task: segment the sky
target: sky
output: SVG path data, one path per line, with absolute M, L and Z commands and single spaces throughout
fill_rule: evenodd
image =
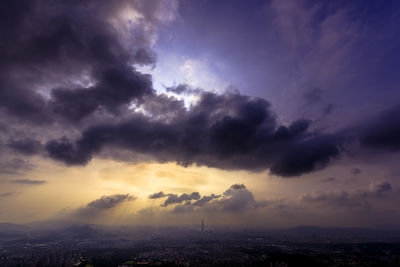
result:
M 47 220 L 62 220 L 109 225 L 199 225 L 203 217 L 208 224 L 267 228 L 306 225 L 338 227 L 400 227 L 400 221 L 400 167 L 398 163 L 400 156 L 400 51 L 400 5 L 399 1 L 217 0 L 115 0 L 7 0 L 0 3 L 0 168 L 0 222 L 25 223 Z

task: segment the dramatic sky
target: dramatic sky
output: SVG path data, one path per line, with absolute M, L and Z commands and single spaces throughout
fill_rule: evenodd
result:
M 54 219 L 104 224 L 165 225 L 197 224 L 204 218 L 208 224 L 228 224 L 261 227 L 308 225 L 327 226 L 400 226 L 400 50 L 400 0 L 373 1 L 241 0 L 3 0 L 0 6 L 0 221 L 18 223 Z

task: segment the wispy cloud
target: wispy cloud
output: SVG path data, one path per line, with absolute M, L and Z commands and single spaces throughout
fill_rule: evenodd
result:
M 13 196 L 21 194 L 21 192 L 5 192 L 0 194 L 0 198 L 4 198 Z
M 72 212 L 72 215 L 78 217 L 95 217 L 103 214 L 104 212 L 112 210 L 124 203 L 136 200 L 136 197 L 129 194 L 113 194 L 115 195 L 104 196 L 90 202 L 84 206 L 79 208 Z
M 45 180 L 40 180 L 24 179 L 17 179 L 15 180 L 10 181 L 13 183 L 19 184 L 36 185 L 42 185 L 48 182 Z

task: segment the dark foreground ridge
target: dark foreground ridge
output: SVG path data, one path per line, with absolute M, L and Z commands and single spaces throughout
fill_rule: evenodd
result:
M 202 232 L 200 227 L 146 227 L 132 226 L 111 227 L 63 222 L 25 225 L 0 224 L 0 266 L 169 266 L 272 266 L 276 267 L 291 266 L 399 266 L 400 258 L 400 231 L 394 231 L 356 228 L 333 228 L 299 227 L 282 230 L 259 230 L 231 229 L 227 227 L 210 227 L 211 230 Z

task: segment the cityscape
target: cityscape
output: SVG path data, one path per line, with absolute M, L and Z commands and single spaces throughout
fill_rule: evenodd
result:
M 279 230 L 261 230 L 235 229 L 225 226 L 206 226 L 203 219 L 199 226 L 163 227 L 104 227 L 97 225 L 72 225 L 60 228 L 55 226 L 61 222 L 46 222 L 41 225 L 29 226 L 6 224 L 1 224 L 0 266 L 168 266 L 332 266 L 399 266 L 400 258 L 400 231 L 394 231 L 352 228 L 322 228 L 306 226 Z M 53 229 L 49 229 L 50 224 Z

